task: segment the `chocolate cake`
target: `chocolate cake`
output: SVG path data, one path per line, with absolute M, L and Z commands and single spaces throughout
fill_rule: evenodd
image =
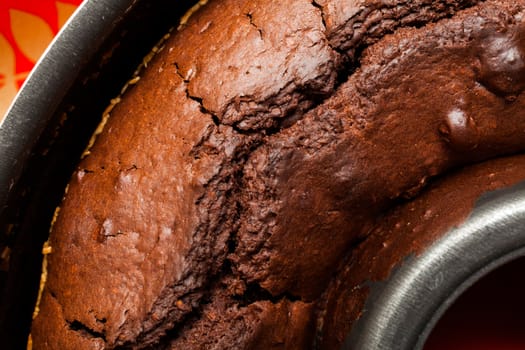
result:
M 266 1 L 212 0 L 196 12 L 170 36 L 136 82 L 120 99 L 95 142 L 73 176 L 49 239 L 47 279 L 32 330 L 33 349 L 302 349 L 309 348 L 338 349 L 367 295 L 360 286 L 367 280 L 385 278 L 392 267 L 371 268 L 369 276 L 362 267 L 373 254 L 392 254 L 392 266 L 462 220 L 479 194 L 525 179 L 523 157 L 483 164 L 491 158 L 514 154 L 524 149 L 525 101 L 521 93 L 525 86 L 525 1 L 424 0 L 408 1 Z M 407 220 L 426 226 L 425 213 L 441 210 L 444 198 L 455 190 L 465 194 L 464 211 L 435 225 L 436 232 L 414 246 L 406 237 L 419 237 L 412 227 L 396 225 Z M 372 244 L 385 244 L 391 251 L 367 250 Z

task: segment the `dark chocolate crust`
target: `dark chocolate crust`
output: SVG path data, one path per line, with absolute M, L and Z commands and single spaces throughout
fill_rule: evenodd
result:
M 74 174 L 50 238 L 49 277 L 32 331 L 34 349 L 195 348 L 307 348 L 312 346 L 315 323 L 326 318 L 331 292 L 324 292 L 338 267 L 355 245 L 375 231 L 379 219 L 399 203 L 416 197 L 435 177 L 468 164 L 523 150 L 525 51 L 523 18 L 525 1 L 490 1 L 474 6 L 477 1 L 262 1 L 214 0 L 198 11 L 183 28 L 171 36 L 144 72 L 139 82 L 123 96 L 91 151 Z M 320 326 L 316 343 L 325 349 L 324 335 L 330 333 Z
M 524 27 L 518 20 L 522 10 L 520 4 L 505 6 L 488 2 L 482 6 L 465 11 L 451 19 L 428 25 L 421 29 L 401 29 L 365 51 L 361 58 L 361 67 L 327 100 L 307 113 L 292 126 L 266 138 L 264 144 L 252 153 L 244 169 L 244 210 L 238 236 L 241 247 L 235 254 L 236 267 L 250 281 L 255 281 L 274 294 L 286 291 L 309 300 L 315 299 L 323 289 L 332 268 L 350 246 L 367 235 L 375 223 L 375 218 L 399 200 L 414 197 L 430 179 L 458 166 L 490 158 L 496 155 L 513 153 L 523 148 L 523 130 L 515 125 L 525 124 L 524 99 L 513 92 L 514 85 L 504 94 L 491 89 L 482 78 L 490 62 L 504 60 L 503 56 L 516 50 L 517 57 L 525 57 Z M 525 73 L 522 58 L 517 58 L 520 71 L 507 74 L 523 78 Z M 497 66 L 493 70 L 505 75 L 505 67 Z M 303 257 L 305 251 L 312 255 L 309 260 Z M 312 280 L 319 281 L 316 289 L 311 284 Z M 498 46 L 491 52 L 485 47 Z

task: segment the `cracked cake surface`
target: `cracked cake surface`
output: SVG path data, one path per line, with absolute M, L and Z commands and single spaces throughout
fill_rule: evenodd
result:
M 348 329 L 348 313 L 342 315 L 344 326 L 326 312 L 338 315 L 337 306 L 354 299 L 338 283 L 353 271 L 350 256 L 381 228 L 381 220 L 398 207 L 417 200 L 437 178 L 470 164 L 523 150 L 525 67 L 525 1 L 370 1 L 262 1 L 213 0 L 195 12 L 183 26 L 167 40 L 137 82 L 123 95 L 89 153 L 74 173 L 49 239 L 53 250 L 48 259 L 48 278 L 32 329 L 33 349 L 130 349 L 223 348 L 270 349 L 339 348 Z M 516 170 L 513 180 L 479 188 L 485 191 L 506 185 L 523 175 Z M 468 181 L 479 181 L 468 170 Z

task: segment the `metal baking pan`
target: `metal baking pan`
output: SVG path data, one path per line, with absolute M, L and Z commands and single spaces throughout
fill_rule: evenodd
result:
M 32 305 L 26 301 L 36 297 L 41 263 L 41 250 L 55 208 L 61 199 L 67 182 L 103 112 L 151 48 L 196 1 L 98 0 L 86 0 L 61 32 L 30 75 L 0 126 L 0 252 L 4 260 L 0 272 L 0 341 L 3 349 L 23 349 L 31 321 Z M 366 303 L 366 311 L 354 326 L 345 343 L 347 349 L 421 349 L 428 334 L 445 309 L 470 285 L 495 268 L 525 254 L 525 186 L 516 186 L 509 190 L 498 191 L 479 202 L 474 212 L 463 225 L 447 234 L 420 255 L 407 258 L 386 281 L 375 284 Z M 440 276 L 440 283 L 435 284 L 435 276 Z M 5 267 L 8 256 L 10 267 Z M 463 268 L 456 269 L 459 263 Z
M 363 316 L 355 323 L 345 342 L 345 349 L 397 349 L 401 350 L 422 349 L 431 331 L 445 311 L 455 302 L 458 297 L 476 282 L 501 266 L 525 256 L 525 182 L 511 187 L 484 194 L 478 201 L 468 219 L 459 226 L 446 233 L 417 256 L 409 256 L 387 279 L 372 286 L 364 308 Z M 497 300 L 487 300 L 487 303 L 497 303 Z M 521 275 L 515 277 L 522 279 Z

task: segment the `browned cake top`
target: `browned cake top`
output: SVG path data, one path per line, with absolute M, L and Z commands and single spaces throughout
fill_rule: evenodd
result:
M 355 245 L 380 228 L 379 219 L 400 203 L 418 196 L 434 178 L 464 165 L 523 150 L 525 45 L 523 20 L 525 1 L 487 1 L 475 7 L 476 1 L 267 1 L 214 0 L 195 13 L 181 30 L 171 36 L 134 86 L 123 96 L 91 151 L 74 174 L 50 239 L 49 274 L 39 313 L 32 329 L 34 348 L 112 349 L 121 346 L 132 348 L 307 348 L 316 345 L 336 348 L 348 328 L 327 317 L 324 311 L 337 309 L 335 294 L 343 304 L 350 298 L 339 291 L 335 274 L 341 265 Z M 505 186 L 523 176 L 518 172 L 500 183 Z M 323 321 L 339 334 L 335 339 L 322 325 Z M 475 197 L 493 185 L 473 192 Z

